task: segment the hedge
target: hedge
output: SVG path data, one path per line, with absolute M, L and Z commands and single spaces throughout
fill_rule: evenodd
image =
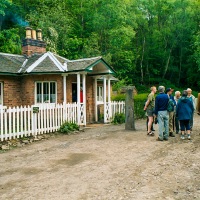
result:
M 147 99 L 148 93 L 142 93 L 144 94 L 139 94 L 134 96 L 134 115 L 136 116 L 133 116 L 137 119 L 143 118 L 145 117 L 145 113 L 143 109 L 144 107 L 144 103 L 145 103 Z M 126 95 L 124 94 L 119 94 L 117 95 L 112 97 L 112 101 L 125 101 Z

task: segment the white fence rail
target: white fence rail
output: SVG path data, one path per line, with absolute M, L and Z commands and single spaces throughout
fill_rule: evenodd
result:
M 53 132 L 57 131 L 60 127 L 63 122 L 66 121 L 77 123 L 78 122 L 77 113 L 77 103 L 71 104 L 44 104 L 39 106 L 35 106 L 13 107 L 14 108 L 8 107 L 4 107 L 0 108 L 0 137 L 1 141 L 10 139 L 14 138 L 13 139 L 25 136 L 36 135 Z
M 120 102 L 116 101 L 111 101 L 111 119 L 113 119 L 116 113 L 124 113 L 125 115 L 125 102 L 123 101 L 118 101 Z
M 86 121 L 86 113 L 84 113 L 84 104 L 79 105 L 75 103 L 69 104 L 43 104 L 38 106 L 10 107 L 4 107 L 6 106 L 0 108 L 0 139 L 1 141 L 34 135 L 34 136 L 46 133 L 54 132 L 58 130 L 64 121 L 67 121 L 76 123 L 79 125 L 85 125 Z M 114 118 L 115 113 L 120 113 L 124 112 L 125 108 L 125 102 L 110 102 L 110 119 Z

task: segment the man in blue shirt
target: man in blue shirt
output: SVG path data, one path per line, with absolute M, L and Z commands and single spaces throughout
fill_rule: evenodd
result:
M 169 99 L 168 95 L 164 93 L 165 91 L 165 87 L 163 86 L 159 86 L 158 89 L 159 94 L 156 96 L 155 103 L 155 114 L 157 118 L 159 127 L 159 135 L 157 140 L 159 141 L 168 140 L 169 134 L 169 113 L 168 115 L 167 107 Z

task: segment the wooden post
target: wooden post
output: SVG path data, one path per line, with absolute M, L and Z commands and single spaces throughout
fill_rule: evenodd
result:
M 128 86 L 126 89 L 126 93 L 125 108 L 125 130 L 135 130 L 134 112 L 134 106 L 133 95 L 133 91 L 134 87 L 132 86 Z

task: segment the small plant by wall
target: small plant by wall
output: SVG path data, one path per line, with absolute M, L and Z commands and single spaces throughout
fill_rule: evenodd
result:
M 64 122 L 61 126 L 59 130 L 57 130 L 61 133 L 65 134 L 69 134 L 73 131 L 79 130 L 79 126 L 75 123 L 69 122 Z
M 113 122 L 115 124 L 120 124 L 125 123 L 125 114 L 123 113 L 116 113 L 114 117 Z

